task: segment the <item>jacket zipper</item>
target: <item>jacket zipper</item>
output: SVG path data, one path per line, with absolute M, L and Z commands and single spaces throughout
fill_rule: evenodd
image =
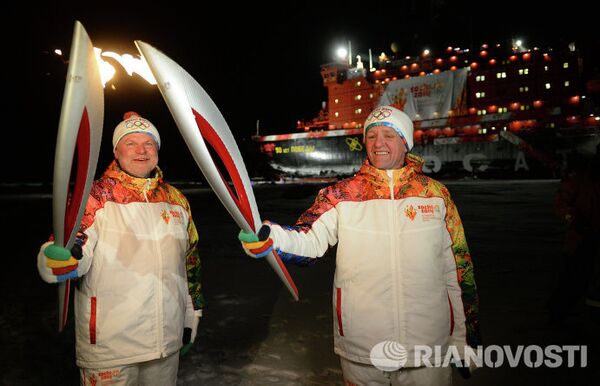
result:
M 402 307 L 399 303 L 399 299 L 402 299 L 402 295 L 398 292 L 402 291 L 401 284 L 398 280 L 398 265 L 396 236 L 397 232 L 397 214 L 395 209 L 394 184 L 393 170 L 387 170 L 386 172 L 389 178 L 390 197 L 392 210 L 390 211 L 391 215 L 390 236 L 390 257 L 389 255 L 392 280 L 392 289 L 393 303 L 395 307 L 394 318 L 394 322 L 397 333 L 398 340 L 402 342 L 404 337 L 401 330 L 401 315 L 400 315 Z
M 162 357 L 166 356 L 163 350 L 163 342 L 164 338 L 163 327 L 164 320 L 163 319 L 163 309 L 162 304 L 163 300 L 162 291 L 162 285 L 158 285 L 158 295 L 156 301 L 156 315 L 158 328 L 157 345 Z M 144 184 L 143 189 L 143 195 L 146 202 L 149 203 L 147 193 L 150 189 L 152 181 L 152 178 L 147 178 Z M 159 252 L 157 255 L 158 279 L 158 283 L 162 283 L 162 259 Z M 158 240 L 156 233 L 156 230 L 154 230 L 154 239 Z M 158 245 L 156 250 L 160 252 L 160 248 Z
M 161 354 L 161 358 L 166 356 L 163 349 L 164 341 L 164 325 L 163 294 L 162 290 L 163 286 L 159 283 L 163 283 L 163 279 L 162 277 L 163 271 L 162 260 L 162 256 L 160 252 L 160 245 L 156 245 L 157 255 L 158 279 L 158 286 L 157 291 L 158 295 L 156 300 L 157 318 L 158 326 L 159 326 L 157 339 L 158 349 Z M 153 179 L 147 179 L 144 188 L 144 195 L 146 202 L 150 202 L 147 197 L 147 192 L 150 188 Z M 153 228 L 153 238 L 157 244 L 158 237 L 156 233 L 156 228 Z
M 144 184 L 143 190 L 142 190 L 144 198 L 147 203 L 149 203 L 148 197 L 147 196 L 147 192 L 150 188 L 151 183 L 151 179 L 149 177 Z

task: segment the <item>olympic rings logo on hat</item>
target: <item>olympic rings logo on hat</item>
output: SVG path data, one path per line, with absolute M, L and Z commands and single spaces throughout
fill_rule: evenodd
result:
M 126 120 L 125 127 L 128 129 L 135 128 L 145 130 L 150 128 L 150 123 L 142 118 L 135 118 L 135 119 L 127 121 Z
M 392 110 L 385 108 L 381 107 L 371 112 L 371 117 L 378 120 L 382 120 L 387 118 L 391 116 L 392 114 Z

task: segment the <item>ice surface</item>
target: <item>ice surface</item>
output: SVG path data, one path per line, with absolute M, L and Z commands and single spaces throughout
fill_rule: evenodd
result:
M 254 261 L 244 255 L 237 240 L 237 228 L 210 190 L 196 189 L 188 195 L 200 236 L 200 252 L 203 259 L 203 279 L 207 304 L 194 347 L 187 356 L 181 358 L 178 385 L 341 385 L 341 373 L 332 342 L 331 288 L 335 262 L 333 250 L 312 268 L 289 267 L 300 292 L 300 301 L 295 303 L 265 261 Z M 554 284 L 560 277 L 559 262 L 563 228 L 552 214 L 552 200 L 558 185 L 556 181 L 512 182 L 473 181 L 462 183 L 447 183 L 463 220 L 474 263 L 481 301 L 481 327 L 485 344 L 511 345 L 588 344 L 588 368 L 562 368 L 557 369 L 518 367 L 485 368 L 478 370 L 467 383 L 455 374 L 454 385 L 595 385 L 599 375 L 599 357 L 600 327 L 582 306 L 562 327 L 548 323 L 545 307 Z M 35 257 L 40 244 L 46 239 L 51 228 L 51 202 L 47 195 L 0 195 L 4 248 L 4 274 L 0 286 L 0 385 L 78 385 L 78 373 L 75 367 L 72 316 L 65 332 L 56 333 L 56 288 L 42 282 L 36 274 Z M 320 185 L 261 185 L 255 189 L 262 218 L 290 224 L 312 203 Z

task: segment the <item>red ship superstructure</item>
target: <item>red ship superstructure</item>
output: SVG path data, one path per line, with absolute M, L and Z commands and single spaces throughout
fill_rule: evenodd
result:
M 321 66 L 321 74 L 328 93 L 328 100 L 317 117 L 309 122 L 297 122 L 301 133 L 256 137 L 272 168 L 280 174 L 292 176 L 345 176 L 356 171 L 362 160 L 362 124 L 372 109 L 379 104 L 392 104 L 408 113 L 415 123 L 415 151 L 426 159 L 425 172 L 441 175 L 485 174 L 499 176 L 517 172 L 521 174 L 554 175 L 570 152 L 592 153 L 599 141 L 600 118 L 597 114 L 598 80 L 586 73 L 585 61 L 573 44 L 561 49 L 523 48 L 517 45 L 506 48 L 484 44 L 477 51 L 450 47 L 441 56 L 425 51 L 417 56 L 404 57 L 380 55 L 377 68 L 365 68 L 359 57 L 355 67 L 345 63 L 332 63 Z

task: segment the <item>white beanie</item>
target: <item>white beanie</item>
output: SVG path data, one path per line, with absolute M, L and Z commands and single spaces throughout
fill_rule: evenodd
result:
M 147 133 L 156 143 L 159 150 L 161 143 L 159 133 L 155 126 L 149 121 L 143 118 L 136 112 L 131 111 L 125 113 L 123 118 L 124 120 L 117 125 L 114 131 L 112 141 L 113 147 L 113 151 L 116 150 L 117 145 L 124 136 L 134 133 Z
M 379 106 L 372 111 L 367 118 L 364 124 L 363 138 L 366 138 L 366 133 L 370 128 L 378 126 L 387 126 L 393 128 L 399 135 L 404 142 L 409 152 L 413 146 L 413 132 L 414 130 L 412 121 L 406 113 L 392 106 Z

